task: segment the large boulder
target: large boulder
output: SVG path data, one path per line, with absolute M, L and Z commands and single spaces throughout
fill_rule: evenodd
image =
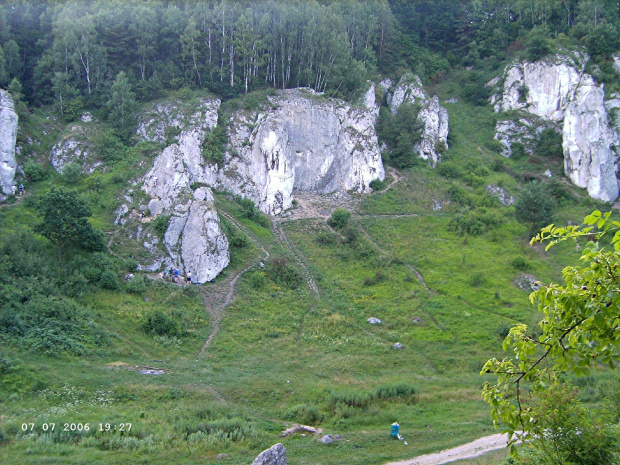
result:
M 18 117 L 14 109 L 14 104 L 10 95 L 4 90 L 0 89 L 0 201 L 5 200 L 5 196 L 12 193 L 12 187 L 14 183 L 14 178 L 17 166 L 15 155 L 15 148 L 18 125 Z
M 314 192 L 324 194 L 339 191 L 371 192 L 370 182 L 376 179 L 384 180 L 385 175 L 374 125 L 375 117 L 372 111 L 336 100 L 329 100 L 308 89 L 282 90 L 270 98 L 270 104 L 259 111 L 237 113 L 233 116 L 229 129 L 229 148 L 222 168 L 212 164 L 206 168 L 204 181 L 209 185 L 224 189 L 251 199 L 263 213 L 278 214 L 292 206 L 293 192 Z
M 264 451 L 260 454 L 257 457 L 253 462 L 252 465 L 286 465 L 286 450 L 283 444 L 279 443 Z
M 230 262 L 227 237 L 221 231 L 217 213 L 213 207 L 213 198 L 211 190 L 203 187 L 197 189 L 194 193 L 194 198 L 186 204 L 178 204 L 173 212 L 163 241 L 171 257 L 175 263 L 181 264 L 186 273 L 191 272 L 192 282 L 201 283 L 213 280 Z
M 434 167 L 440 159 L 440 154 L 437 149 L 441 145 L 448 149 L 449 117 L 446 109 L 440 106 L 438 96 L 429 97 L 423 88 L 422 83 L 417 76 L 405 75 L 401 79 L 394 90 L 389 93 L 387 97 L 388 104 L 393 114 L 397 113 L 400 106 L 404 103 L 409 103 L 422 106 L 417 119 L 422 125 L 421 141 L 415 145 L 414 150 L 422 158 L 429 161 Z

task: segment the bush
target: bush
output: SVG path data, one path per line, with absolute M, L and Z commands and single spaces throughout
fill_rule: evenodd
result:
M 33 161 L 27 161 L 24 166 L 23 169 L 26 176 L 30 181 L 35 182 L 40 181 L 44 179 L 48 176 L 48 172 L 46 168 L 42 165 Z
M 522 159 L 526 154 L 525 147 L 522 143 L 518 142 L 513 142 L 511 145 L 511 158 L 516 159 Z
M 365 286 L 370 286 L 378 284 L 384 281 L 388 278 L 386 274 L 381 270 L 377 270 L 374 276 L 372 277 L 367 278 L 363 281 Z
M 179 337 L 181 332 L 177 322 L 160 311 L 155 311 L 144 319 L 142 323 L 142 328 L 146 333 L 153 334 L 160 336 L 171 336 Z
M 253 289 L 258 290 L 264 289 L 267 285 L 267 277 L 264 271 L 254 271 L 247 274 L 247 280 L 249 284 Z
M 518 270 L 522 271 L 526 271 L 530 269 L 531 269 L 531 265 L 522 257 L 517 257 L 513 259 L 512 259 L 510 263 L 512 267 L 513 267 Z
M 552 128 L 548 128 L 541 132 L 537 140 L 534 150 L 535 154 L 544 157 L 563 157 L 562 136 Z
M 99 133 L 94 139 L 94 146 L 95 152 L 99 158 L 108 163 L 114 163 L 124 158 L 127 151 L 127 147 L 123 143 L 121 139 L 111 130 L 106 130 Z
M 369 187 L 375 191 L 380 191 L 386 188 L 389 183 L 387 177 L 382 181 L 379 179 L 375 179 L 369 183 Z
M 483 273 L 477 272 L 478 273 L 474 273 L 471 277 L 470 284 L 473 287 L 479 287 L 485 284 L 486 283 L 486 279 Z
M 147 286 L 145 277 L 142 275 L 136 275 L 127 282 L 126 289 L 129 293 L 140 294 L 145 293 Z
M 107 270 L 102 273 L 100 279 L 100 284 L 102 288 L 110 290 L 115 290 L 119 289 L 120 285 L 120 281 L 116 273 L 112 271 Z
M 518 221 L 529 225 L 532 234 L 537 230 L 553 222 L 554 210 L 554 203 L 543 184 L 535 181 L 527 184 L 522 192 L 517 198 L 515 204 L 515 215 Z
M 296 289 L 303 281 L 302 276 L 298 273 L 296 269 L 289 265 L 286 259 L 282 258 L 275 258 L 270 261 L 267 269 L 267 273 L 272 281 L 278 284 L 286 287 L 290 289 Z
M 341 229 L 345 228 L 348 224 L 350 220 L 351 216 L 351 212 L 340 208 L 336 208 L 333 212 L 331 216 L 327 222 L 330 226 L 336 229 Z
M 497 227 L 503 223 L 504 219 L 502 215 L 494 211 L 489 211 L 485 208 L 478 208 L 461 214 L 457 214 L 448 224 L 449 229 L 463 235 L 467 234 L 475 236 L 480 235 L 489 230 Z
M 151 222 L 152 226 L 158 237 L 163 238 L 168 227 L 170 219 L 170 215 L 159 215 Z
M 304 425 L 315 425 L 321 422 L 323 418 L 323 416 L 315 405 L 300 404 L 290 408 L 285 415 L 285 419 L 297 422 Z
M 82 175 L 82 169 L 80 165 L 75 162 L 67 164 L 64 168 L 62 172 L 62 177 L 64 182 L 68 184 L 76 184 L 81 179 Z
M 448 161 L 440 163 L 437 167 L 437 172 L 442 176 L 451 179 L 455 179 L 460 177 L 462 173 L 459 167 L 455 163 Z

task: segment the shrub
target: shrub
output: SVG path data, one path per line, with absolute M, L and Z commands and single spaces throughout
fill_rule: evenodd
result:
M 387 275 L 381 270 L 377 270 L 374 276 L 372 277 L 366 278 L 364 281 L 364 285 L 367 286 L 375 285 L 384 281 L 387 280 Z
M 523 158 L 526 154 L 525 147 L 522 143 L 518 142 L 513 142 L 511 145 L 511 157 L 514 159 L 519 159 Z
M 369 183 L 369 187 L 373 189 L 373 191 L 380 191 L 386 188 L 389 183 L 387 178 L 386 178 L 382 181 L 379 179 L 375 179 Z
M 102 273 L 100 279 L 100 285 L 105 289 L 111 290 L 115 290 L 119 289 L 120 285 L 120 281 L 116 273 L 112 271 L 107 270 Z
M 74 162 L 67 164 L 64 168 L 62 172 L 62 177 L 64 182 L 68 184 L 76 184 L 81 179 L 82 175 L 82 169 L 79 163 Z
M 335 243 L 336 239 L 334 235 L 330 232 L 326 231 L 323 231 L 317 234 L 315 239 L 318 244 L 325 245 L 331 245 Z
M 437 167 L 437 172 L 442 176 L 451 179 L 455 179 L 461 176 L 461 171 L 459 167 L 454 163 L 449 161 L 441 162 Z
M 485 141 L 485 146 L 490 150 L 495 153 L 500 154 L 504 151 L 504 146 L 499 140 L 495 139 L 492 139 L 486 142 Z
M 545 187 L 542 183 L 536 182 L 530 182 L 525 187 L 515 202 L 515 215 L 517 220 L 530 226 L 530 234 L 539 229 L 553 222 L 554 211 L 554 204 L 553 199 L 549 196 Z
M 399 383 L 394 385 L 386 385 L 377 387 L 375 391 L 374 396 L 378 399 L 391 399 L 396 398 L 409 399 L 413 397 L 417 392 L 416 388 L 405 383 Z
M 537 155 L 545 157 L 563 157 L 562 136 L 552 128 L 548 128 L 541 132 L 537 140 L 534 151 Z
M 494 211 L 490 211 L 485 208 L 478 208 L 461 214 L 457 214 L 448 224 L 449 229 L 463 235 L 467 234 L 476 236 L 482 234 L 487 231 L 495 228 L 502 224 L 504 220 L 503 216 L 501 214 Z
M 470 285 L 473 287 L 479 287 L 485 284 L 486 283 L 486 279 L 484 275 L 480 272 L 476 272 L 471 276 Z
M 126 289 L 129 293 L 140 294 L 145 293 L 147 286 L 145 278 L 143 275 L 136 275 L 130 279 L 126 285 Z
M 33 161 L 27 161 L 23 167 L 24 173 L 29 180 L 33 182 L 41 181 L 47 177 L 48 173 L 47 169 L 42 165 Z
M 301 276 L 296 269 L 289 265 L 286 259 L 282 258 L 275 258 L 270 261 L 267 268 L 267 272 L 271 280 L 276 283 L 292 289 L 296 289 L 301 284 L 303 280 Z
M 160 311 L 155 311 L 144 319 L 142 323 L 142 329 L 147 333 L 163 336 L 180 336 L 181 331 L 177 322 Z
M 160 238 L 164 236 L 168 228 L 170 219 L 170 215 L 158 215 L 151 223 L 155 232 Z
M 111 130 L 106 130 L 99 133 L 94 139 L 94 146 L 95 152 L 99 158 L 106 162 L 113 163 L 124 158 L 127 151 L 127 147 L 123 143 L 121 139 Z
M 258 290 L 264 289 L 267 285 L 267 277 L 264 271 L 254 271 L 247 274 L 247 280 L 249 284 L 253 289 Z
M 314 425 L 319 423 L 323 420 L 323 416 L 317 407 L 313 405 L 304 404 L 300 404 L 290 408 L 285 415 L 285 419 L 298 422 L 298 423 L 306 425 Z
M 531 269 L 531 265 L 522 257 L 517 257 L 513 259 L 512 259 L 510 263 L 512 267 L 513 267 L 518 270 L 525 271 Z
M 348 224 L 350 220 L 351 216 L 351 212 L 340 208 L 336 208 L 333 212 L 331 216 L 328 220 L 328 224 L 332 227 L 336 229 L 341 229 L 345 228 Z

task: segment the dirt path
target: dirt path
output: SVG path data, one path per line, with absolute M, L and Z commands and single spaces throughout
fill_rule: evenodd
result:
M 436 453 L 428 454 L 406 460 L 386 463 L 385 465 L 441 465 L 460 460 L 477 457 L 492 451 L 507 447 L 507 435 L 503 434 L 497 434 L 480 438 L 472 442 Z
M 312 292 L 317 300 L 320 299 L 320 292 L 312 274 L 300 256 L 300 252 L 292 245 L 281 226 L 281 222 L 272 219 L 273 230 L 278 240 L 293 256 L 303 271 L 306 282 L 308 287 Z
M 259 262 L 267 259 L 270 255 L 260 242 L 254 237 L 252 233 L 233 217 L 226 212 L 220 211 L 218 213 L 231 222 L 233 226 L 243 233 L 255 246 L 263 252 L 263 256 L 259 259 L 255 259 L 250 265 L 225 280 L 207 288 L 203 287 L 200 289 L 206 309 L 210 317 L 211 327 L 211 331 L 208 337 L 200 351 L 199 355 L 203 355 L 206 350 L 218 334 L 221 321 L 225 311 L 232 301 L 234 297 L 236 283 L 241 276 L 252 268 Z

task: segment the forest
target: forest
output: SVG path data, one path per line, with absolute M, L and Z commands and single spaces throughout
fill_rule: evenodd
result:
M 125 72 L 138 100 L 150 100 L 166 90 L 186 87 L 207 89 L 227 99 L 263 87 L 286 88 L 304 86 L 337 97 L 352 98 L 364 83 L 379 72 L 387 75 L 410 68 L 425 81 L 438 80 L 454 65 L 495 65 L 513 53 L 525 51 L 533 58 L 543 55 L 555 44 L 572 44 L 585 46 L 590 54 L 604 64 L 619 43 L 618 22 L 620 6 L 617 2 L 601 0 L 462 0 L 446 2 L 439 0 L 374 0 L 208 1 L 110 0 L 88 1 L 40 1 L 14 0 L 0 3 L 0 85 L 7 86 L 15 79 L 21 84 L 21 92 L 29 105 L 55 104 L 61 114 L 81 106 L 100 107 L 108 101 L 112 85 L 120 72 Z

